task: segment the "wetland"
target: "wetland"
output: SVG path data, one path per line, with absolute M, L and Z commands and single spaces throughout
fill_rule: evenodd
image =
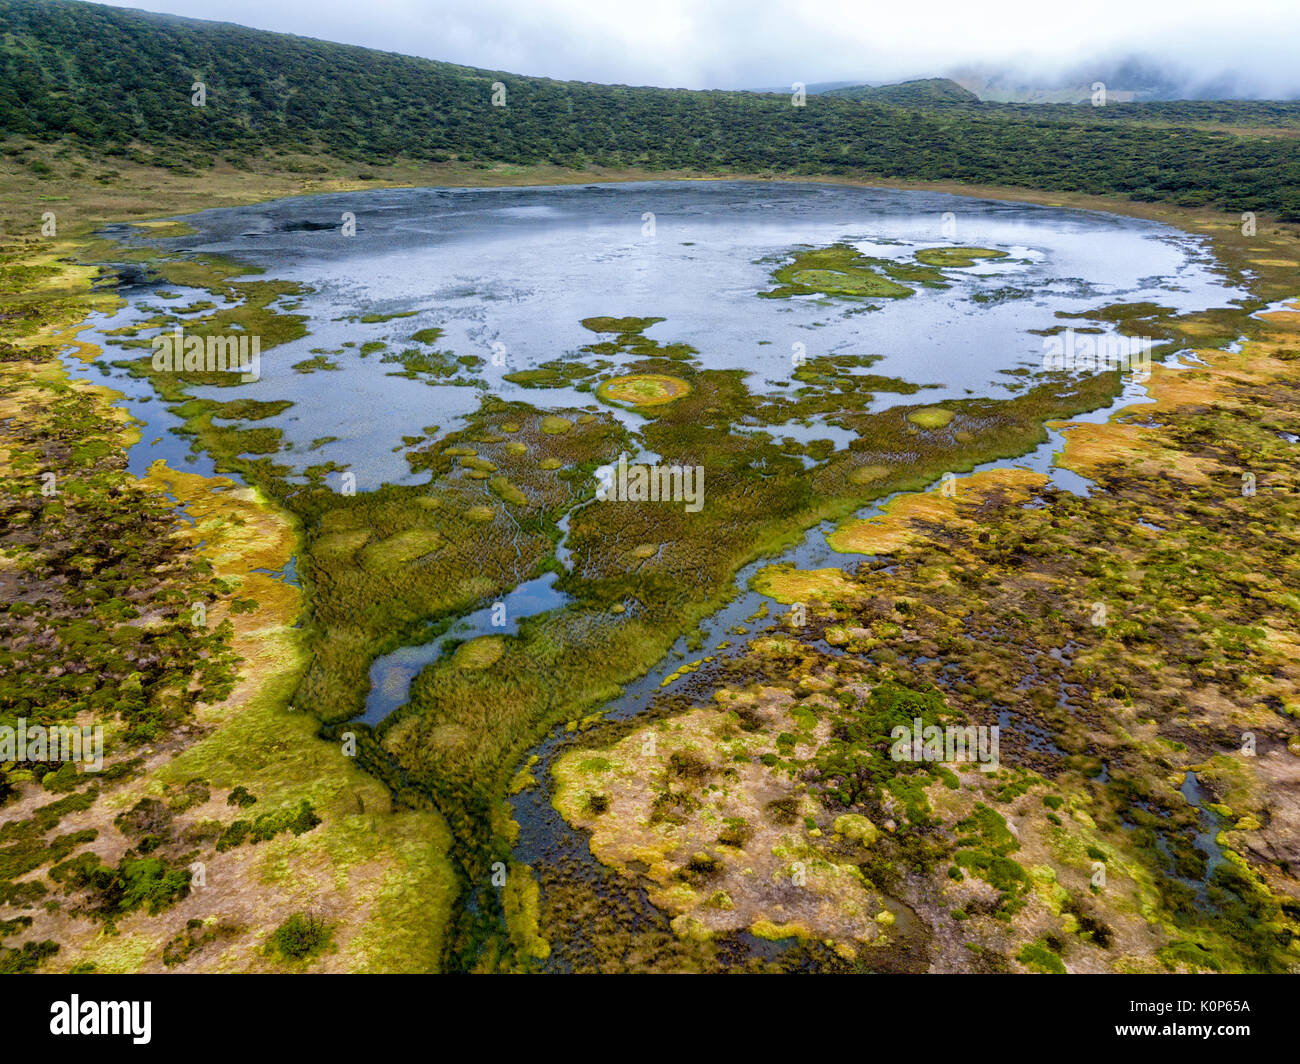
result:
M 807 183 L 685 181 L 556 188 L 397 189 L 284 199 L 106 231 L 93 249 L 117 284 L 55 349 L 59 373 L 111 388 L 132 426 L 116 475 L 151 478 L 160 521 L 171 504 L 206 529 L 253 518 L 220 502 L 222 492 L 277 516 L 276 549 L 208 591 L 232 623 L 204 638 L 213 701 L 229 694 L 240 613 L 278 602 L 288 655 L 275 708 L 370 780 L 361 807 L 386 806 L 423 866 L 402 904 L 436 896 L 423 947 L 429 966 L 467 970 L 1158 970 L 1278 970 L 1295 958 L 1289 860 L 1252 772 L 1230 756 L 1244 728 L 1264 741 L 1266 771 L 1291 779 L 1294 692 L 1287 488 L 1270 493 L 1293 461 L 1292 308 L 1261 298 L 1258 274 L 1221 261 L 1203 236 L 1123 215 L 935 193 Z M 1000 768 L 890 761 L 891 729 L 912 723 L 1000 727 Z M 152 340 L 179 327 L 194 337 L 258 337 L 258 375 L 158 371 Z M 597 498 L 599 471 L 626 463 L 702 470 L 700 507 Z M 1051 341 L 1064 332 L 1147 340 L 1156 362 L 1144 376 L 1048 363 Z M 335 823 L 286 790 L 280 818 L 222 827 L 213 844 L 306 837 Z M 1267 515 L 1224 486 L 1248 466 L 1270 490 Z M 149 904 L 176 905 L 180 891 L 164 860 Z M 174 694 L 161 720 L 184 721 L 196 711 Z M 101 883 L 85 861 L 59 881 Z M 201 955 L 224 931 L 172 947 Z

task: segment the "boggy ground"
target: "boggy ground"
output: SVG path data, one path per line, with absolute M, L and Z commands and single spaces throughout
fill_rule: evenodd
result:
M 1100 405 L 1116 383 L 1100 376 L 1066 397 L 1057 382 L 1045 380 L 1005 403 L 971 400 L 953 403 L 948 424 L 936 429 L 916 425 L 897 411 L 873 415 L 862 411 L 870 396 L 858 394 L 839 400 L 843 419 L 858 428 L 860 438 L 845 452 L 775 438 L 763 432 L 733 432 L 736 422 L 761 425 L 788 418 L 784 404 L 752 396 L 739 372 L 699 369 L 689 361 L 649 357 L 627 367 L 632 373 L 673 373 L 691 387 L 673 402 L 644 409 L 643 445 L 668 465 L 703 465 L 706 505 L 695 514 L 682 505 L 626 502 L 577 506 L 594 491 L 594 456 L 569 483 L 577 488 L 567 544 L 573 565 L 556 584 L 571 597 L 567 609 L 528 620 L 488 670 L 464 670 L 447 657 L 425 670 L 412 685 L 410 703 L 382 724 L 377 737 L 408 785 L 432 794 L 452 823 L 467 878 L 481 884 L 493 864 L 508 861 L 514 833 L 501 797 L 524 753 L 557 724 L 584 719 L 659 660 L 678 637 L 734 594 L 733 575 L 744 563 L 792 542 L 819 519 L 842 517 L 889 488 L 917 487 L 942 471 L 1020 451 L 1042 434 L 1041 420 Z M 496 922 L 484 922 L 498 893 L 491 891 L 457 941 L 475 966 L 498 966 L 520 947 L 496 939 Z
M 765 569 L 757 584 L 793 609 L 737 654 L 686 677 L 672 698 L 691 702 L 581 739 L 556 763 L 555 807 L 589 833 L 594 855 L 643 885 L 680 934 L 700 937 L 745 928 L 758 935 L 821 941 L 856 967 L 891 968 L 900 949 L 930 971 L 1289 971 L 1300 961 L 1300 656 L 1297 652 L 1296 456 L 1300 303 L 1241 324 L 1249 338 L 1238 352 L 1197 346 L 1202 365 L 1152 369 L 1151 404 L 1129 407 L 1106 424 L 1070 426 L 1061 464 L 1096 481 L 1088 498 L 1053 489 L 1040 474 L 998 469 L 894 500 L 881 518 L 843 523 L 831 545 L 875 556 L 854 571 Z M 916 765 L 891 759 L 890 728 L 913 721 L 1001 727 L 1000 770 L 985 774 L 969 763 Z M 1220 324 L 1185 320 L 1187 333 L 1219 334 Z M 872 917 L 893 907 L 914 921 Z
M 616 331 L 584 354 L 635 356 L 626 372 L 667 375 L 688 383 L 691 392 L 651 413 L 646 443 L 670 461 L 708 460 L 708 506 L 694 527 L 678 511 L 649 506 L 583 507 L 592 470 L 623 444 L 620 428 L 599 407 L 562 412 L 563 427 L 524 405 L 487 404 L 466 432 L 405 441 L 413 465 L 437 472 L 434 489 L 390 489 L 349 498 L 325 486 L 333 468 L 313 469 L 306 484 L 288 484 L 275 464 L 275 432 L 213 427 L 212 416 L 257 417 L 268 412 L 192 402 L 183 409 L 197 442 L 260 488 L 256 502 L 295 534 L 308 609 L 294 658 L 283 641 L 259 640 L 278 662 L 260 675 L 248 633 L 288 626 L 296 606 L 266 587 L 229 609 L 228 646 L 248 655 L 242 666 L 227 658 L 221 683 L 250 700 L 228 714 L 182 698 L 153 752 L 166 764 L 204 718 L 210 756 L 193 755 L 194 775 L 131 777 L 99 827 L 104 859 L 162 857 L 131 870 L 144 890 L 79 866 L 62 879 L 60 907 L 85 907 L 97 885 L 129 901 L 112 926 L 130 928 L 128 951 L 96 935 L 103 917 L 57 926 L 4 925 L 8 943 L 91 940 L 102 944 L 93 960 L 80 945 L 51 962 L 39 944 L 9 963 L 136 968 L 164 963 L 233 968 L 283 964 L 362 968 L 527 966 L 565 941 L 576 920 L 601 931 L 592 966 L 673 968 L 755 963 L 724 937 L 706 940 L 707 920 L 682 921 L 683 937 L 646 916 L 641 898 L 615 875 L 598 903 L 563 866 L 538 870 L 545 889 L 513 864 L 504 888 L 488 878 L 508 855 L 513 831 L 502 798 L 524 752 L 556 722 L 585 720 L 627 680 L 656 662 L 678 634 L 724 601 L 738 565 L 790 542 L 816 519 L 841 516 L 888 491 L 920 488 L 940 472 L 1019 452 L 1042 437 L 1041 421 L 1097 406 L 1116 391 L 1113 376 L 1101 374 L 1064 399 L 1050 374 L 1029 382 L 1012 402 L 973 401 L 885 416 L 862 413 L 873 391 L 912 392 L 913 386 L 851 372 L 866 362 L 819 360 L 795 375 L 800 387 L 777 399 L 750 396 L 739 375 L 701 370 L 686 345 L 658 345 L 640 336 L 634 320 L 592 319 L 593 332 Z M 235 266 L 218 261 L 170 263 L 88 238 L 92 220 L 147 216 L 292 192 L 371 186 L 370 180 L 305 176 L 273 163 L 248 173 L 220 170 L 204 181 L 129 165 L 130 173 L 83 174 L 94 163 L 34 145 L 55 171 L 37 180 L 0 162 L 27 213 L 6 216 L 13 228 L 34 229 L 44 191 L 69 194 L 57 211 L 67 244 L 25 244 L 13 262 L 6 289 L 69 301 L 63 326 L 75 324 L 91 303 L 87 274 L 70 280 L 59 257 L 144 261 L 172 282 L 202 285 L 237 304 L 210 317 L 213 332 L 252 318 L 272 343 L 301 333 L 284 288 L 259 282 L 228 283 Z M 432 635 L 441 619 L 549 567 L 560 514 L 571 513 L 573 571 L 560 579 L 572 602 L 564 612 L 525 624 L 518 636 L 450 655 L 412 685 L 412 703 L 374 736 L 357 726 L 358 760 L 389 788 L 351 768 L 337 745 L 366 690 L 366 666 L 378 652 Z M 807 923 L 796 966 L 870 965 L 915 970 L 932 947 L 929 924 L 909 919 L 903 890 L 878 868 L 864 911 L 894 912 L 896 924 L 850 942 L 830 911 L 748 924 L 775 936 Z M 1283 229 L 1243 240 L 1223 217 L 1128 205 L 1123 209 L 1213 231 L 1229 262 L 1259 270 L 1261 296 L 1294 294 L 1295 248 Z M 994 912 L 1019 900 L 998 821 L 971 806 L 967 867 L 1014 888 L 983 899 Z M 817 414 L 860 434 L 849 451 L 731 431 Z M 431 167 L 404 173 L 399 163 L 375 184 L 591 180 L 594 176 Z M 882 689 L 875 674 L 852 679 L 864 697 L 882 699 L 876 713 L 940 711 L 909 683 Z M 66 809 L 28 816 L 43 794 L 30 780 L 3 813 L 30 842 L 53 842 L 49 819 Z M 790 680 L 756 673 L 748 655 L 716 663 L 729 690 L 756 697 Z M 1148 308 L 1122 308 L 1133 329 L 1184 343 L 1190 334 Z M 1227 313 L 1188 324 L 1206 346 L 1234 339 L 1240 315 Z M 220 893 L 184 892 L 177 872 L 197 849 Z M 296 912 L 317 912 L 327 928 L 304 946 L 282 928 Z M 859 857 L 832 819 L 823 829 L 837 868 Z M 790 731 L 753 746 L 758 759 L 788 758 Z M 225 560 L 231 579 L 245 579 L 253 566 L 246 542 Z M 442 372 L 441 362 L 401 357 L 406 372 Z M 587 381 L 594 366 L 556 365 L 557 376 Z M 48 349 L 22 380 L 56 372 Z M 1036 942 L 1030 955 L 1049 968 L 1053 942 Z M 784 639 L 766 647 L 776 661 L 797 645 Z M 792 656 L 787 667 L 802 677 L 816 666 Z M 66 853 L 94 841 L 67 831 Z M 319 719 L 331 723 L 328 743 L 312 738 Z M 732 910 L 757 911 L 737 887 Z M 122 759 L 129 762 L 142 743 L 123 739 Z M 981 190 L 1054 201 L 1071 197 Z M 99 428 L 110 454 L 122 441 Z M 906 806 L 922 810 L 905 781 Z M 666 709 L 688 709 L 673 692 Z M 16 902 L 31 917 L 34 896 Z M 1116 209 L 1108 200 L 1077 205 Z
M 56 351 L 69 344 L 88 363 L 102 353 L 76 338 L 87 308 L 111 305 L 118 297 L 89 287 L 99 271 L 64 260 L 77 246 L 18 242 L 0 249 L 0 274 L 23 288 L 0 302 L 0 503 L 3 507 L 0 720 L 3 724 L 72 722 L 105 727 L 105 768 L 97 774 L 39 762 L 5 763 L 0 781 L 0 970 L 421 970 L 436 966 L 455 885 L 445 858 L 446 830 L 436 813 L 396 807 L 386 789 L 346 759 L 337 745 L 315 738 L 318 722 L 288 705 L 304 665 L 299 589 L 269 575 L 289 563 L 298 536 L 292 522 L 255 490 L 155 466 L 143 481 L 125 472 L 125 450 L 138 436 L 106 388 L 68 379 Z M 313 929 L 307 937 L 284 934 L 297 920 Z

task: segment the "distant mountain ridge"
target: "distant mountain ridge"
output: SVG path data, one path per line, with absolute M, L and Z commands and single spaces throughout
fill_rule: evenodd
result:
M 1044 103 L 1088 103 L 1091 99 L 1097 82 L 1105 85 L 1108 99 L 1113 102 L 1239 101 L 1263 99 L 1259 92 L 1251 89 L 1241 77 L 1225 72 L 1210 73 L 1178 69 L 1148 57 L 1133 55 L 1107 61 L 1077 65 L 1050 76 L 1035 76 L 1008 69 L 969 67 L 949 72 L 949 77 L 987 102 Z M 1293 99 L 1300 95 L 1300 77 L 1299 73 L 1290 87 L 1280 98 Z
M 925 102 L 977 103 L 1090 104 L 1098 82 L 1105 84 L 1108 102 L 1248 101 L 1265 99 L 1247 88 L 1240 77 L 1225 73 L 1206 75 L 1174 70 L 1154 60 L 1132 55 L 1122 59 L 1075 67 L 1051 76 L 1037 75 L 1012 68 L 962 67 L 948 72 L 946 76 L 907 80 L 895 83 L 829 82 L 807 85 L 807 93 L 905 104 Z M 1282 99 L 1300 98 L 1300 74 L 1295 84 Z
M 900 105 L 916 104 L 979 103 L 981 97 L 949 78 L 925 78 L 878 86 L 861 85 L 828 89 L 823 94 L 827 96 L 869 100 Z

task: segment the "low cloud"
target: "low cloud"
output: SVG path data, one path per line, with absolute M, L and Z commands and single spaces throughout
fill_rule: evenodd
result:
M 1291 0 L 1238 0 L 1227 9 L 1220 0 L 1093 0 L 1089 4 L 1051 7 L 1036 0 L 1003 0 L 994 4 L 933 0 L 928 5 L 814 5 L 775 0 L 377 0 L 360 6 L 351 0 L 230 0 L 215 6 L 206 0 L 126 0 L 115 4 L 290 33 L 516 73 L 575 80 L 697 88 L 751 88 L 834 81 L 878 82 L 944 74 L 960 68 L 1001 71 L 1034 83 L 1072 83 L 1091 69 L 1112 69 L 1126 57 L 1139 56 L 1194 94 L 1199 86 L 1232 85 L 1239 95 L 1294 96 L 1300 92 L 1295 56 L 1300 48 L 1300 8 Z

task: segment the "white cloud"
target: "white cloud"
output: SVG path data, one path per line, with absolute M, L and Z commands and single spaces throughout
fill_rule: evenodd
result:
M 1092 0 L 1066 5 L 1034 0 L 929 0 L 925 4 L 851 1 L 833 4 L 778 0 L 368 0 L 142 0 L 109 0 L 123 6 L 235 23 L 512 72 L 566 79 L 703 88 L 739 88 L 843 80 L 879 81 L 938 74 L 960 65 L 1016 65 L 1044 76 L 1140 52 L 1181 68 L 1192 78 L 1207 80 L 1222 73 L 1234 74 L 1259 91 L 1295 91 L 1300 85 L 1295 56 L 1300 49 L 1300 6 L 1289 0 Z

